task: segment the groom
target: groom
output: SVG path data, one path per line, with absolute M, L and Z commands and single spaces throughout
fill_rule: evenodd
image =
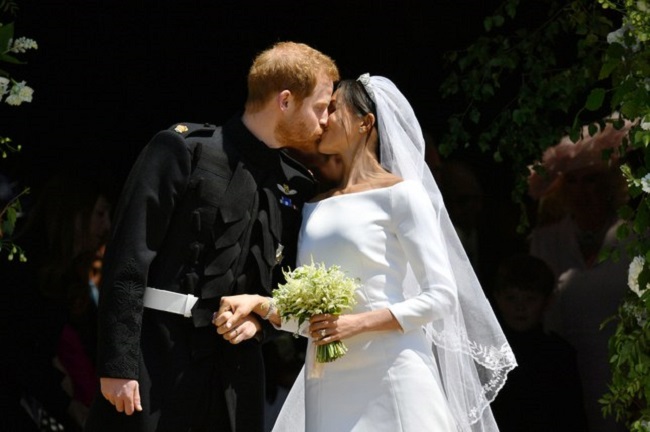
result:
M 264 332 L 259 321 L 252 317 L 239 323 L 236 340 L 227 343 L 210 326 L 212 313 L 218 309 L 221 296 L 245 293 L 268 294 L 281 278 L 281 267 L 294 264 L 302 204 L 315 193 L 314 176 L 296 160 L 314 159 L 316 144 L 326 125 L 331 94 L 340 74 L 331 58 L 304 44 L 282 41 L 257 56 L 248 74 L 248 97 L 244 111 L 220 127 L 204 124 L 181 123 L 157 134 L 141 152 L 127 180 L 116 210 L 114 229 L 104 259 L 105 266 L 99 308 L 99 369 L 101 389 L 86 424 L 86 432 L 207 431 L 255 432 L 263 430 L 264 376 L 260 342 Z

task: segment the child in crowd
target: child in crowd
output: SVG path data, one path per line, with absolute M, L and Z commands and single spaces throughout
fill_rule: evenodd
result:
M 554 275 L 546 263 L 540 259 L 526 254 L 512 256 L 501 263 L 498 270 L 497 279 L 492 291 L 492 298 L 504 331 L 517 359 L 518 367 L 511 372 L 505 385 L 491 406 L 501 432 L 549 432 L 578 432 L 587 430 L 580 379 L 573 347 L 558 335 L 544 331 L 542 325 L 544 313 L 551 301 L 555 283 Z

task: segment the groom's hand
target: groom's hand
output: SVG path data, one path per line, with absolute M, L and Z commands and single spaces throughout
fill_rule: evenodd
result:
M 227 329 L 232 328 L 247 316 L 253 313 L 255 307 L 259 305 L 261 297 L 256 295 L 243 294 L 241 295 L 221 297 L 219 310 L 213 315 L 213 324 L 218 327 L 225 325 Z
M 116 378 L 101 377 L 100 382 L 102 395 L 114 406 L 118 412 L 123 412 L 127 415 L 131 415 L 136 411 L 142 411 L 141 401 L 139 391 L 139 383 L 135 380 Z
M 233 344 L 237 344 L 244 341 L 255 337 L 262 328 L 258 320 L 252 315 L 248 315 L 235 321 L 233 318 L 233 313 L 229 311 L 226 311 L 214 316 L 213 324 L 217 327 L 217 332 L 224 337 L 224 339 Z

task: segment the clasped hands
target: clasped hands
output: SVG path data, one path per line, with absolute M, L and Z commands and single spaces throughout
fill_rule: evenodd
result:
M 260 321 L 252 312 L 257 305 L 259 296 L 253 295 L 236 295 L 238 296 L 222 297 L 219 310 L 213 314 L 212 324 L 217 328 L 217 333 L 232 344 L 237 344 L 252 338 L 262 329 Z
M 233 344 L 239 343 L 254 337 L 261 328 L 258 318 L 264 315 L 266 310 L 263 305 L 267 303 L 269 299 L 258 295 L 242 295 L 222 297 L 219 310 L 214 313 L 212 322 L 217 329 L 217 333 Z M 322 314 L 313 316 L 310 320 L 309 335 L 313 338 L 316 345 L 322 345 L 353 336 L 360 332 L 354 315 L 340 315 Z

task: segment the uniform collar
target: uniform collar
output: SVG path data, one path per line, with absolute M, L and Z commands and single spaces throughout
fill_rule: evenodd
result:
M 223 127 L 224 136 L 236 143 L 237 150 L 247 162 L 249 164 L 259 169 L 280 169 L 284 177 L 298 188 L 312 194 L 315 181 L 312 173 L 299 162 L 293 158 L 285 151 L 268 147 L 264 142 L 255 137 L 245 125 L 241 119 L 241 114 L 231 118 Z
M 280 158 L 280 150 L 271 148 L 254 136 L 245 126 L 241 118 L 241 113 L 231 118 L 223 127 L 224 135 L 231 139 L 236 143 L 237 149 L 244 157 L 247 162 L 259 167 L 269 167 L 271 162 Z

